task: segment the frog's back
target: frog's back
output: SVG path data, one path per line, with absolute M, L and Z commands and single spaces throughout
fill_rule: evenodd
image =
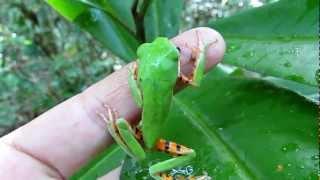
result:
M 139 58 L 138 63 L 138 76 L 140 89 L 142 90 L 143 103 L 142 122 L 142 131 L 145 143 L 148 148 L 152 148 L 156 142 L 160 137 L 170 109 L 174 86 L 175 86 L 178 74 L 178 60 L 179 52 L 171 42 L 166 38 L 158 38 L 152 43 L 147 43 L 140 46 L 137 53 Z

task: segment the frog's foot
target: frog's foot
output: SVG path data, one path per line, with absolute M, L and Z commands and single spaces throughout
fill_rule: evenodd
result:
M 187 44 L 184 45 L 190 49 L 191 49 L 191 60 L 193 63 L 193 69 L 191 74 L 187 76 L 180 71 L 180 67 L 179 70 L 179 76 L 180 80 L 184 83 L 190 84 L 194 86 L 199 86 L 203 77 L 205 71 L 206 55 L 206 50 L 208 46 L 217 42 L 217 40 L 208 44 L 205 44 L 200 36 L 199 32 L 197 31 L 196 30 L 197 40 L 197 47 L 191 47 Z
M 190 176 L 189 179 L 192 180 L 209 180 L 213 179 L 209 176 L 208 176 L 207 172 L 204 172 L 203 175 L 199 176 Z
M 192 82 L 192 78 L 189 77 L 181 72 L 180 71 L 179 76 L 180 81 L 181 81 L 185 84 L 191 84 Z
M 106 105 L 104 105 L 104 106 L 106 110 L 106 114 L 104 113 L 99 113 L 100 117 L 104 120 L 107 126 L 107 129 L 110 134 L 120 147 L 128 154 L 132 155 L 130 151 L 128 150 L 126 145 L 125 144 L 122 139 L 119 131 L 116 124 L 116 118 L 118 117 L 116 111 L 111 108 L 110 106 Z
M 156 175 L 160 178 L 157 179 L 166 180 L 174 180 L 174 177 L 169 174 L 163 173 L 159 173 Z
M 98 113 L 98 114 L 101 118 L 106 124 L 109 131 L 112 135 L 113 137 L 113 134 L 117 134 L 117 129 L 115 123 L 115 121 L 118 116 L 118 112 L 113 109 L 113 108 L 106 104 L 103 105 L 106 111 L 105 112 L 107 113 Z
M 107 116 L 100 114 L 101 117 L 106 121 L 108 130 L 111 135 L 117 143 L 126 153 L 132 157 L 137 159 L 140 160 L 144 159 L 146 155 L 141 145 L 136 138 L 134 132 L 129 124 L 125 119 L 121 118 L 115 120 L 115 113 L 109 107 L 105 107 L 107 108 Z
M 188 177 L 180 175 L 177 176 L 173 176 L 169 174 L 163 173 L 159 173 L 158 175 L 159 179 L 164 180 L 211 180 L 210 176 L 208 179 L 208 176 L 186 176 Z
M 174 177 L 175 180 L 211 180 L 211 177 L 207 176 L 208 175 L 198 176 L 189 176 L 187 177 L 179 175 L 179 176 Z
M 158 173 L 157 176 L 158 179 L 161 180 L 211 180 L 211 177 L 207 176 L 208 175 L 196 176 L 184 176 L 180 175 L 174 176 L 169 174 L 163 173 Z
M 186 147 L 182 145 L 162 139 L 161 139 L 157 141 L 156 146 L 155 148 L 159 151 L 165 152 L 172 155 L 174 157 L 173 158 L 163 161 L 151 166 L 149 169 L 149 172 L 152 177 L 158 180 L 163 180 L 163 177 L 170 178 L 170 176 L 166 175 L 164 177 L 163 173 L 179 166 L 182 166 L 188 163 L 194 158 L 196 157 L 196 154 L 194 150 Z

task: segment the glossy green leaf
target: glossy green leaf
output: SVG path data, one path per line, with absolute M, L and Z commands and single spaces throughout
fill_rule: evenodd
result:
M 319 166 L 317 135 L 317 106 L 306 101 L 302 98 L 289 91 L 275 87 L 261 80 L 222 75 L 216 69 L 207 76 L 201 88 L 189 88 L 176 96 L 164 136 L 164 138 L 184 144 L 195 149 L 197 153 L 197 157 L 194 162 L 190 164 L 193 168 L 195 174 L 200 175 L 205 171 L 215 179 L 316 179 Z M 147 163 L 140 164 L 131 159 L 126 161 L 122 174 L 122 179 L 141 179 L 148 176 L 148 169 L 149 165 L 167 158 L 167 156 L 161 156 L 157 153 L 152 153 Z
M 87 31 L 105 46 L 115 54 L 119 56 L 126 61 L 130 61 L 136 57 L 135 52 L 137 47 L 140 43 L 136 38 L 134 33 L 127 27 L 117 19 L 107 12 L 100 8 L 94 7 L 91 5 L 75 0 L 48 0 L 47 2 L 53 7 L 61 14 L 69 20 L 72 21 L 78 25 L 83 29 Z
M 70 21 L 72 21 L 86 9 L 86 6 L 82 3 L 78 1 L 74 0 L 57 0 L 46 0 L 47 3 L 51 5 L 51 6 L 63 16 Z
M 319 147 L 317 141 L 317 108 L 315 104 L 309 102 L 297 95 L 299 93 L 304 95 L 311 91 L 299 90 L 296 85 L 288 84 L 264 77 L 257 78 L 229 75 L 217 68 L 206 77 L 200 88 L 190 88 L 175 96 L 167 127 L 163 132 L 163 138 L 175 141 L 195 149 L 198 157 L 190 164 L 193 168 L 196 175 L 207 173 L 215 179 L 317 179 L 317 171 L 319 167 Z M 290 1 L 284 0 L 278 3 L 245 12 L 239 15 L 213 23 L 212 26 L 218 29 L 225 36 L 229 47 L 226 57 L 225 62 L 265 75 L 273 76 L 282 80 L 293 80 L 297 83 L 313 89 L 316 85 L 314 75 L 316 68 L 314 60 L 316 52 L 316 38 L 313 30 L 316 26 L 318 1 L 304 0 Z M 134 48 L 137 41 L 133 38 L 129 41 L 128 46 L 122 41 L 132 38 L 130 31 L 101 9 L 91 5 L 70 18 L 110 46 L 114 46 L 116 54 L 130 53 L 125 58 L 134 56 Z M 171 37 L 177 33 L 179 11 L 181 1 L 163 1 L 153 0 L 148 8 L 144 20 L 146 41 L 150 41 L 157 36 L 166 36 Z M 138 163 L 129 157 L 125 163 L 121 175 L 121 179 L 150 179 L 148 172 L 150 165 L 168 158 L 164 153 L 149 152 L 146 162 Z M 101 169 L 104 161 L 97 160 L 88 167 L 79 177 L 89 173 L 88 177 L 97 177 L 97 172 L 101 175 L 111 169 L 111 165 Z M 113 158 L 118 161 L 122 160 L 123 156 L 116 158 L 109 152 L 100 157 Z M 276 84 L 280 87 L 273 86 L 270 82 Z M 104 38 L 110 36 L 116 39 Z M 293 90 L 296 94 L 285 89 Z M 111 30 L 106 34 L 106 29 Z
M 144 28 L 146 41 L 149 42 L 156 38 L 157 37 L 162 36 L 170 38 L 178 34 L 180 26 L 180 17 L 182 10 L 183 5 L 183 1 L 181 0 L 153 0 L 149 6 L 144 17 Z
M 121 165 L 121 163 L 125 157 L 126 155 L 121 149 L 120 147 L 114 144 L 103 152 L 101 153 L 78 171 L 71 177 L 68 179 L 75 180 L 94 180 L 104 175 L 108 172 Z
M 274 77 L 270 76 L 262 76 L 259 74 L 253 72 L 247 71 L 241 68 L 237 68 L 232 66 L 227 66 L 223 65 L 223 67 L 233 70 L 232 73 L 233 76 L 244 77 L 251 78 L 255 78 L 259 79 L 264 80 L 275 86 L 289 90 L 305 98 L 309 101 L 316 104 L 319 104 L 319 93 L 318 87 L 311 86 L 300 83 L 293 81 Z
M 299 95 L 304 97 L 311 102 L 316 103 L 314 104 L 319 104 L 319 91 L 318 87 L 309 86 L 299 83 L 297 83 L 293 81 L 277 78 L 271 77 L 264 77 L 261 79 L 263 79 L 279 87 L 290 90 L 298 94 Z
M 302 83 L 307 85 L 316 86 L 315 72 L 318 67 L 317 59 L 318 55 L 318 37 L 317 29 L 319 25 L 319 0 L 297 0 L 293 1 L 287 0 L 283 0 L 276 3 L 253 9 L 235 15 L 229 18 L 224 19 L 211 23 L 210 26 L 216 29 L 223 34 L 228 46 L 228 50 L 225 58 L 224 63 L 235 65 L 261 74 L 273 76 Z
M 136 57 L 135 52 L 139 44 L 136 38 L 122 26 L 111 18 L 109 15 L 98 9 L 89 8 L 84 12 L 76 18 L 74 22 L 94 36 L 98 40 L 113 52 L 117 55 L 124 59 L 128 61 L 133 59 Z
M 130 29 L 130 30 L 134 32 L 137 30 L 136 29 L 133 16 L 131 10 L 132 7 L 134 3 L 134 0 L 120 0 L 122 1 L 116 0 L 78 0 L 80 1 L 87 4 L 97 8 L 101 9 L 105 11 L 110 15 L 119 21 L 123 25 Z

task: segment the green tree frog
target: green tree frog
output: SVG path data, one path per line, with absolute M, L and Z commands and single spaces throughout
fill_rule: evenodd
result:
M 193 50 L 193 54 L 194 69 L 191 77 L 186 76 L 180 71 L 179 50 L 168 38 L 160 37 L 155 39 L 152 43 L 145 43 L 140 46 L 137 51 L 138 60 L 136 65 L 131 68 L 129 79 L 129 84 L 132 94 L 132 96 L 139 107 L 142 108 L 142 117 L 138 126 L 133 129 L 125 119 L 121 118 L 116 119 L 115 113 L 108 107 L 108 115 L 104 117 L 107 123 L 108 130 L 120 147 L 130 156 L 139 160 L 144 160 L 146 156 L 145 150 L 157 150 L 171 154 L 173 158 L 154 164 L 149 168 L 149 172 L 152 177 L 157 180 L 169 180 L 174 178 L 167 173 L 171 169 L 188 164 L 192 159 L 196 157 L 196 152 L 190 148 L 162 138 L 163 127 L 166 122 L 173 95 L 173 91 L 178 80 L 181 80 L 186 83 L 198 86 L 204 73 L 205 65 L 205 47 L 198 37 L 198 47 Z M 204 179 L 203 176 L 193 177 L 190 176 L 186 179 Z

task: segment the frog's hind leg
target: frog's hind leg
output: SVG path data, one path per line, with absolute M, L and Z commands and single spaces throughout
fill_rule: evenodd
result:
M 158 163 L 154 165 L 149 168 L 149 172 L 152 177 L 158 180 L 163 180 L 170 179 L 171 175 L 168 175 L 163 172 L 165 172 L 172 169 L 176 167 L 185 165 L 191 161 L 192 159 L 196 157 L 196 154 L 194 150 L 186 147 L 182 145 L 162 139 L 160 139 L 156 144 L 156 149 L 160 151 L 168 153 L 174 156 L 173 158 Z
M 139 142 L 136 138 L 134 131 L 133 131 L 128 122 L 124 119 L 121 118 L 116 121 L 116 122 L 120 135 L 122 138 L 124 142 L 133 155 L 133 158 L 135 158 L 139 160 L 142 160 L 146 158 L 146 155 L 143 148 Z
M 156 178 L 160 178 L 162 180 L 174 180 L 174 177 L 168 174 L 164 173 L 158 173 L 158 177 Z
M 108 117 L 102 114 L 99 115 L 106 121 L 108 130 L 111 135 L 117 143 L 127 154 L 136 159 L 141 160 L 145 159 L 146 156 L 144 151 L 141 145 L 136 138 L 134 132 L 127 121 L 125 119 L 121 118 L 115 120 L 115 116 L 113 111 L 109 107 L 105 107 L 107 108 Z

